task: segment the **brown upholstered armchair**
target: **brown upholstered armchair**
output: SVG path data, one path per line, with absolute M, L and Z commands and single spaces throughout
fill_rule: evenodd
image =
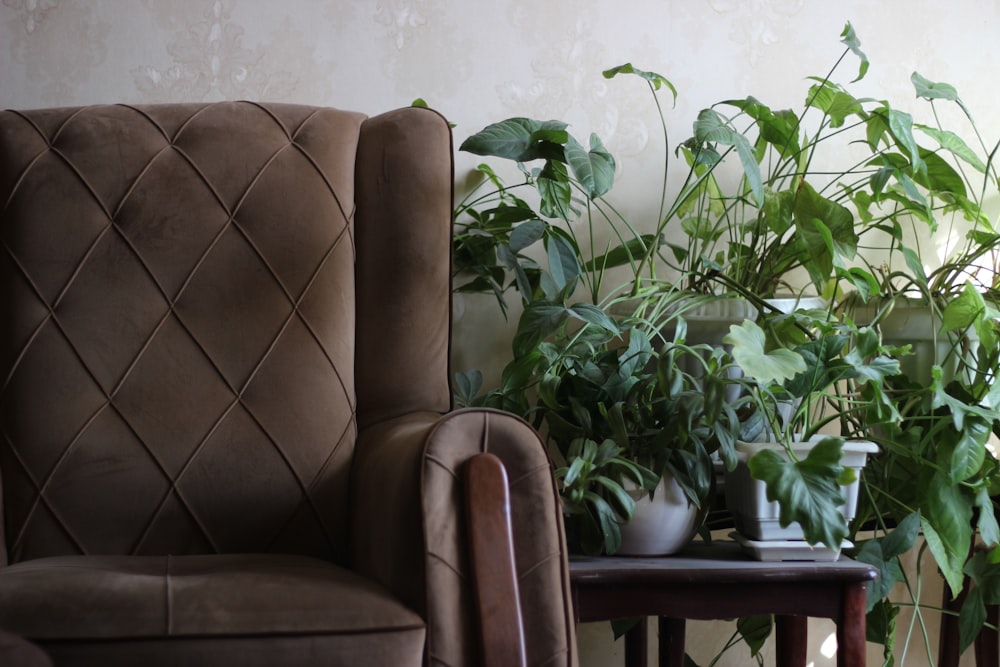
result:
M 0 117 L 0 466 L 3 518 L 0 546 L 0 629 L 43 646 L 57 665 L 467 665 L 493 663 L 557 666 L 576 662 L 563 533 L 551 469 L 537 434 L 514 416 L 483 410 L 449 411 L 451 137 L 447 123 L 434 111 L 407 108 L 373 117 L 333 109 L 277 104 L 217 103 L 197 105 L 108 106 L 5 112 Z

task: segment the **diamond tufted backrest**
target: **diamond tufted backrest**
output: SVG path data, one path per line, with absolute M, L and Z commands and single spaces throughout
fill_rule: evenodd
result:
M 42 556 L 79 553 L 142 554 L 283 551 L 344 559 L 348 473 L 356 436 L 354 211 L 357 149 L 365 117 L 356 113 L 302 106 L 220 103 L 203 105 L 104 106 L 0 114 L 0 461 L 4 506 L 4 559 L 13 562 Z

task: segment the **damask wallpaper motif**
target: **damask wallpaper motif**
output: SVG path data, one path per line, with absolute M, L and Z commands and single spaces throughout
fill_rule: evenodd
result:
M 408 104 L 421 96 L 456 123 L 456 142 L 494 120 L 513 115 L 567 119 L 577 137 L 597 132 L 621 161 L 615 194 L 624 210 L 641 209 L 654 190 L 646 176 L 657 172 L 663 156 L 657 120 L 643 85 L 635 79 L 603 79 L 601 70 L 627 62 L 665 74 L 680 91 L 675 105 L 665 96 L 673 142 L 686 138 L 699 108 L 721 99 L 756 95 L 773 106 L 798 105 L 808 75 L 824 73 L 840 52 L 839 33 L 846 20 L 853 24 L 873 65 L 865 84 L 873 97 L 890 97 L 897 104 L 915 103 L 909 78 L 912 71 L 956 85 L 987 137 L 1000 137 L 1000 111 L 995 92 L 1000 53 L 1000 0 L 841 0 L 835 3 L 807 0 L 332 0 L 0 0 L 0 106 L 15 108 L 113 102 L 201 101 L 244 98 L 331 105 L 374 112 Z M 457 298 L 456 368 L 465 368 L 467 359 L 506 355 L 510 328 L 486 302 Z M 620 650 L 603 625 L 580 632 L 585 666 L 604 664 Z M 692 623 L 688 643 L 704 658 L 728 631 Z M 825 627 L 819 624 L 810 658 L 816 667 L 833 664 Z M 462 181 L 476 158 L 457 155 L 457 176 Z M 723 664 L 745 664 L 742 654 Z

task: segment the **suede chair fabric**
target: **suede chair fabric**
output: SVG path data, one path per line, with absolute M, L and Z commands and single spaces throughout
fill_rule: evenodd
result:
M 521 419 L 488 410 L 449 411 L 451 136 L 445 119 L 426 109 L 403 109 L 376 116 L 318 107 L 230 102 L 198 105 L 103 106 L 0 113 L 0 469 L 3 515 L 0 549 L 0 629 L 39 644 L 58 665 L 474 665 L 478 650 L 461 499 L 461 464 L 478 451 L 497 453 L 509 471 L 515 549 L 530 666 L 576 664 L 564 538 L 552 473 L 539 438 Z

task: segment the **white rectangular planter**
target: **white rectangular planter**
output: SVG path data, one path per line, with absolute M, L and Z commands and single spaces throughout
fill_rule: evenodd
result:
M 804 540 L 802 528 L 796 521 L 782 529 L 779 522 L 779 504 L 775 501 L 767 501 L 766 484 L 751 477 L 747 462 L 754 454 L 764 449 L 772 449 L 784 454 L 784 450 L 779 443 L 748 443 L 740 441 L 737 445 L 738 465 L 733 471 L 725 473 L 725 490 L 726 506 L 733 515 L 737 531 L 751 541 L 773 541 Z M 841 509 L 848 522 L 855 517 L 858 499 L 860 475 L 868 456 L 878 451 L 878 446 L 869 441 L 849 440 L 844 443 L 842 466 L 854 468 L 857 480 L 843 489 L 847 502 Z M 797 456 L 805 457 L 812 446 L 825 436 L 818 436 L 808 442 L 794 443 L 793 448 Z

